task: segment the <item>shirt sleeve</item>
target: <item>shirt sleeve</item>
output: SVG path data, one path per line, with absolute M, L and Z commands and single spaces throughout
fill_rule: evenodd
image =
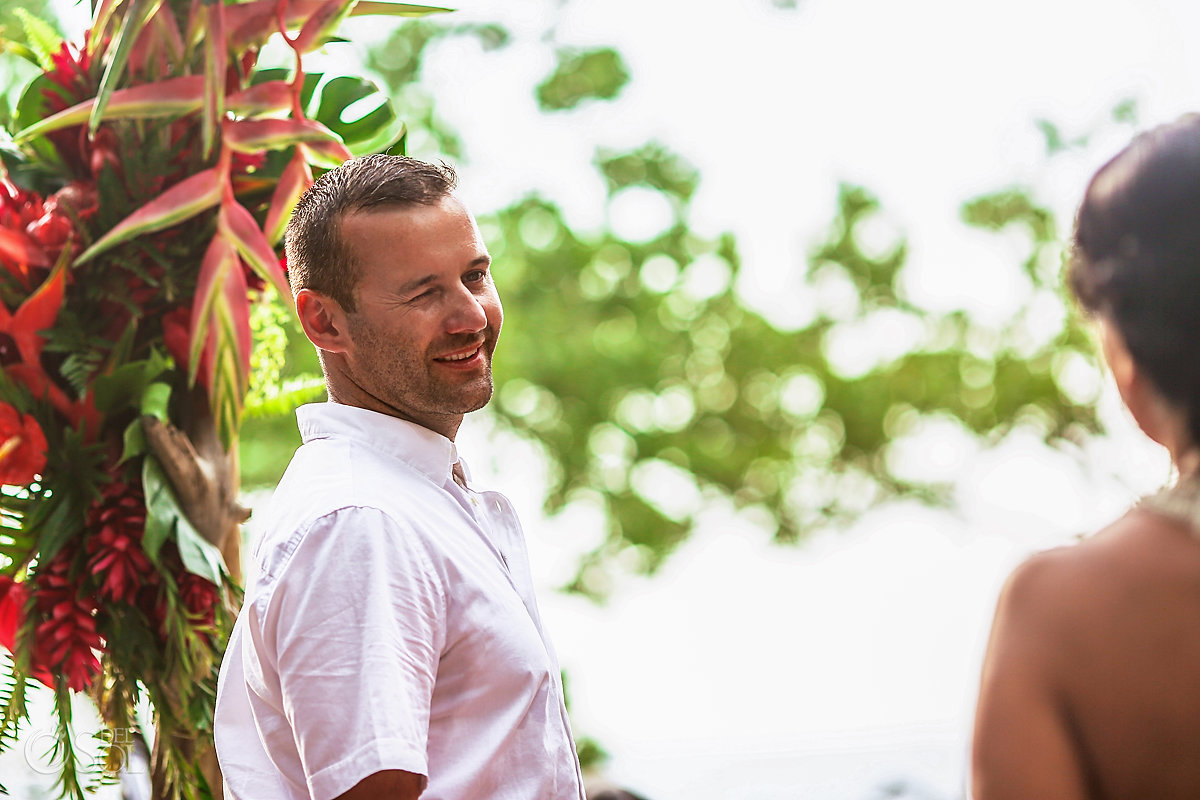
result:
M 431 701 L 439 657 L 445 640 L 445 596 L 419 536 L 378 509 L 351 506 L 321 517 L 305 532 L 268 602 L 262 618 L 263 641 L 276 653 L 283 711 L 291 726 L 312 799 L 334 798 L 377 771 L 397 769 L 428 776 L 427 739 Z

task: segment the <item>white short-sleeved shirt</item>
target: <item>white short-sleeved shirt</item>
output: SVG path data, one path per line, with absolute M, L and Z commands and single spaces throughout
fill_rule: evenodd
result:
M 413 423 L 355 407 L 321 402 L 297 411 L 303 440 L 266 511 L 265 531 L 254 552 L 255 568 L 221 668 L 215 722 L 217 752 L 229 795 L 237 800 L 324 800 L 338 796 L 378 770 L 397 769 L 429 776 L 423 800 L 581 800 L 584 794 L 555 655 L 543 632 L 534 597 L 522 530 L 512 506 L 502 494 L 464 490 L 451 476 L 457 453 L 451 440 Z

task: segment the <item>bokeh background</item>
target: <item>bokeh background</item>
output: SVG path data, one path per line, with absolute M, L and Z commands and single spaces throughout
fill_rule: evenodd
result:
M 1106 382 L 1089 332 L 1061 288 L 1072 211 L 1090 174 L 1138 131 L 1196 108 L 1200 52 L 1188 42 L 1200 12 L 1190 0 L 1017 0 L 1007 3 L 864 0 L 480 0 L 461 3 L 455 12 L 404 24 L 354 18 L 311 64 L 313 71 L 366 76 L 389 90 L 409 155 L 453 161 L 492 250 L 506 311 L 494 402 L 465 425 L 458 442 L 481 482 L 509 493 L 525 518 L 544 611 L 567 675 L 574 726 L 593 774 L 653 800 L 963 798 L 976 680 L 996 595 L 1008 571 L 1026 555 L 1093 531 L 1170 477 L 1166 455 L 1138 437 Z M 246 423 L 241 452 L 247 502 L 260 502 L 299 441 L 287 408 Z M 19 748 L 0 757 L 5 782 L 20 798 L 49 796 L 34 760 Z M 274 365 L 301 385 L 317 371 L 307 343 L 285 325 L 287 362 Z M 87 23 L 84 7 L 30 1 L 19 6 L 54 18 L 75 39 Z

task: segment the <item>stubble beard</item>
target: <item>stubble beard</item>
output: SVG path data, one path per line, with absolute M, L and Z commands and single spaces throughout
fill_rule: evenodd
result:
M 356 380 L 362 388 L 402 414 L 415 420 L 430 417 L 463 415 L 480 409 L 487 405 L 495 391 L 490 361 L 498 338 L 490 326 L 484 331 L 484 340 L 480 346 L 486 361 L 481 374 L 464 375 L 460 381 L 449 381 L 435 374 L 436 367 L 430 365 L 427 353 L 415 353 L 407 342 L 389 342 L 371 325 L 352 318 L 350 330 L 359 354 Z M 473 343 L 475 337 L 462 337 L 461 342 L 441 342 L 436 347 L 442 352 Z

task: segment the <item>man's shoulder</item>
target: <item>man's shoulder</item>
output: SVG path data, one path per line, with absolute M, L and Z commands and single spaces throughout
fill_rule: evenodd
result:
M 428 480 L 421 480 L 418 472 L 402 460 L 388 457 L 360 441 L 336 436 L 312 440 L 298 447 L 272 496 L 272 507 L 303 508 L 318 515 L 349 505 L 381 505 L 388 499 L 428 490 L 433 487 Z
M 299 448 L 274 491 L 251 520 L 261 532 L 257 550 L 280 549 L 286 552 L 294 550 L 312 528 L 320 523 L 323 530 L 355 526 L 367 516 L 380 516 L 389 525 L 410 530 L 425 528 L 421 521 L 438 514 L 436 510 L 447 507 L 448 495 L 418 470 L 400 460 L 387 457 L 357 442 L 333 438 L 312 441 Z

